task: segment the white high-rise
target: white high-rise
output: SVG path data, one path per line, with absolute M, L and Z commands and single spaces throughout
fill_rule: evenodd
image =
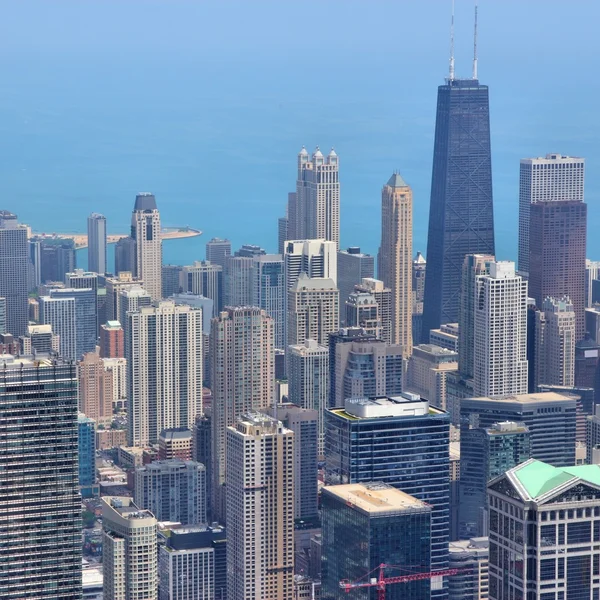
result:
M 150 294 L 154 301 L 162 299 L 162 249 L 161 222 L 154 195 L 147 193 L 141 193 L 137 195 L 132 215 L 131 234 L 136 246 L 136 276 L 144 280 L 144 287 Z
M 73 361 L 77 360 L 76 311 L 75 298 L 71 297 L 55 297 L 43 296 L 39 298 L 40 316 L 40 324 L 47 325 L 51 325 L 53 333 L 59 336 L 59 353 L 62 358 Z
M 234 427 L 227 428 L 227 548 L 228 600 L 293 600 L 294 536 L 294 437 L 292 431 L 284 427 L 280 421 L 259 413 L 254 413 L 241 417 Z
M 585 162 L 583 158 L 564 156 L 560 154 L 548 154 L 544 157 L 521 159 L 520 164 L 519 195 L 519 226 L 518 265 L 519 273 L 527 278 L 529 270 L 529 242 L 530 220 L 530 205 L 540 202 L 565 201 L 584 201 L 584 172 Z
M 198 414 L 202 414 L 202 380 L 203 366 L 202 343 L 202 310 L 186 305 L 177 305 L 171 301 L 163 301 L 150 306 L 142 306 L 136 311 L 128 313 L 128 332 L 126 338 L 127 380 L 129 393 L 128 422 L 128 443 L 132 446 L 144 446 L 157 443 L 160 432 L 164 429 L 183 427 L 191 429 Z
M 476 280 L 474 314 L 474 396 L 479 397 L 487 397 L 523 394 L 527 393 L 528 377 L 527 344 L 527 281 L 515 273 L 515 263 L 510 261 L 489 262 L 489 275 L 478 276 Z
M 87 224 L 88 232 L 88 271 L 94 272 L 100 274 L 104 274 L 107 270 L 107 242 L 106 219 L 102 214 L 96 213 L 92 213 L 88 218 Z
M 290 290 L 296 282 L 302 271 L 309 277 L 330 278 L 337 286 L 337 254 L 335 244 L 323 239 L 300 239 L 286 241 L 284 247 L 284 263 L 286 290 Z

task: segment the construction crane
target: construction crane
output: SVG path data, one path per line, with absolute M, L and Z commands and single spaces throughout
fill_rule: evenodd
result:
M 385 577 L 385 568 L 403 568 L 396 565 L 391 565 L 382 563 L 359 580 L 356 581 L 344 580 L 339 581 L 339 586 L 347 593 L 355 589 L 360 588 L 375 587 L 377 590 L 377 596 L 378 600 L 385 600 L 386 596 L 386 586 L 398 583 L 403 583 L 428 579 L 446 576 L 452 576 L 469 569 L 450 569 L 432 572 L 413 573 L 397 576 L 389 577 Z M 378 577 L 369 577 L 369 576 L 378 571 Z M 368 577 L 367 582 L 362 580 Z

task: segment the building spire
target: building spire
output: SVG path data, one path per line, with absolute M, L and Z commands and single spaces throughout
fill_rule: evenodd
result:
M 473 72 L 472 77 L 474 80 L 478 79 L 478 69 L 477 46 L 477 40 L 478 34 L 477 25 L 478 5 L 477 0 L 475 0 L 474 17 L 474 47 L 473 68 Z
M 449 81 L 453 81 L 455 76 L 455 71 L 454 48 L 454 20 L 455 4 L 455 0 L 452 0 L 451 28 L 450 31 L 450 49 L 449 72 Z

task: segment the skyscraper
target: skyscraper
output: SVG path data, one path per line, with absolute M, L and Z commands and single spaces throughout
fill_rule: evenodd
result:
M 136 262 L 136 242 L 132 237 L 128 236 L 117 241 L 115 248 L 115 275 L 118 275 L 123 272 L 137 273 Z
M 464 540 L 451 541 L 449 548 L 449 569 L 460 569 L 459 573 L 449 579 L 449 600 L 489 600 L 489 541 L 487 537 L 481 537 Z
M 66 360 L 73 361 L 77 360 L 76 317 L 75 299 L 72 297 L 57 297 L 39 296 L 40 316 L 40 323 L 43 325 L 50 325 L 52 333 L 59 336 L 59 353 L 62 358 Z
M 285 304 L 286 296 L 283 257 L 279 254 L 266 254 L 253 256 L 251 279 L 251 305 L 259 307 L 267 312 L 274 320 L 274 332 L 275 348 L 284 349 L 286 344 L 285 335 Z
M 233 426 L 241 415 L 252 410 L 259 410 L 272 405 L 274 398 L 274 321 L 262 310 L 256 307 L 229 307 L 213 320 L 210 339 L 212 396 L 212 446 L 213 468 L 212 497 L 213 519 L 225 519 L 225 495 L 223 487 L 225 483 L 226 471 L 226 433 L 227 427 Z
M 181 289 L 180 279 L 183 268 L 181 265 L 168 265 L 162 264 L 162 291 L 164 299 L 171 297 L 172 295 L 180 293 Z
M 425 280 L 426 270 L 426 260 L 420 251 L 417 251 L 413 263 L 412 276 L 413 298 L 412 316 L 413 326 L 413 343 L 416 344 L 420 343 L 422 336 L 423 305 L 424 297 Z
M 92 289 L 94 292 L 95 305 L 94 306 L 94 312 L 96 316 L 98 332 L 100 323 L 99 318 L 99 303 L 98 299 L 99 285 L 99 279 L 97 273 L 80 269 L 75 269 L 74 271 L 66 273 L 64 278 L 65 288 L 78 289 Z M 99 335 L 97 331 L 96 336 Z
M 584 296 L 585 292 L 587 205 L 580 200 L 573 201 L 551 201 L 537 202 L 530 205 L 529 295 L 535 299 L 538 306 L 548 297 L 559 298 L 567 295 L 573 304 L 576 317 L 576 341 L 583 339 L 585 334 L 584 315 L 585 302 Z
M 293 543 L 294 511 L 294 485 L 293 474 L 294 452 L 294 437 L 292 431 L 284 428 L 281 422 L 266 415 L 256 413 L 242 416 L 233 427 L 227 427 L 227 495 L 226 512 L 228 532 L 227 546 L 228 600 L 292 600 L 294 552 Z
M 502 396 L 510 394 L 523 394 L 527 392 L 528 365 L 527 360 L 527 282 L 515 273 L 515 264 L 509 261 L 499 261 L 489 263 L 489 275 L 478 276 L 475 283 L 474 323 L 474 393 L 478 396 Z
M 379 313 L 379 305 L 372 293 L 368 292 L 356 291 L 351 293 L 345 303 L 345 312 L 346 316 L 345 321 L 348 327 L 360 327 L 364 329 L 367 334 L 373 335 L 382 340 L 382 322 Z
M 183 267 L 181 278 L 182 293 L 190 293 L 203 296 L 213 300 L 213 317 L 217 316 L 224 306 L 224 296 L 223 267 L 219 265 L 208 262 L 195 261 L 192 265 Z
M 412 283 L 413 274 L 412 243 L 412 225 L 413 215 L 412 190 L 398 173 L 394 173 L 382 189 L 382 211 L 381 244 L 378 257 L 378 276 L 392 291 L 392 343 L 402 345 L 404 357 L 409 357 L 412 352 L 412 308 L 413 304 Z
M 147 193 L 139 193 L 136 198 L 132 215 L 131 236 L 136 245 L 136 275 L 144 281 L 144 285 L 154 301 L 162 300 L 162 249 L 161 222 L 154 195 Z
M 321 239 L 298 239 L 291 241 L 287 241 L 285 245 L 284 262 L 286 285 L 286 290 L 292 289 L 302 271 L 309 277 L 330 278 L 337 284 L 337 257 L 334 243 Z
M 584 177 L 585 163 L 584 159 L 565 156 L 558 154 L 548 154 L 544 157 L 521 159 L 520 164 L 519 193 L 519 222 L 518 267 L 520 274 L 526 278 L 529 276 L 530 264 L 530 206 L 539 202 L 567 202 L 571 201 L 584 202 Z M 544 298 L 536 298 L 537 302 L 542 302 Z
M 594 294 L 593 291 L 594 284 L 592 283 L 600 278 L 600 261 L 593 261 L 586 259 L 586 271 L 585 294 L 585 304 L 586 308 L 592 307 Z
M 113 415 L 113 374 L 105 369 L 105 365 L 102 358 L 96 352 L 92 352 L 84 354 L 78 365 L 79 399 L 79 410 L 99 424 L 110 427 Z
M 131 288 L 136 286 L 143 287 L 143 281 L 133 277 L 132 272 L 126 271 L 122 271 L 115 277 L 106 277 L 105 280 L 107 301 L 106 302 L 106 321 L 119 321 L 121 316 L 120 305 L 120 293 L 125 289 Z
M 6 298 L 7 315 L 6 322 L 7 331 L 16 337 L 26 334 L 28 322 L 28 253 L 27 228 L 19 224 L 15 215 L 7 211 L 0 211 L 0 297 Z
M 97 494 L 95 461 L 96 459 L 96 422 L 92 419 L 80 413 L 78 417 L 78 464 L 79 486 L 82 498 L 90 498 Z
M 231 255 L 231 242 L 227 239 L 213 238 L 206 243 L 206 261 L 224 268 L 227 257 Z
M 0 381 L 0 436 L 4 442 L 0 446 L 0 534 L 2 541 L 0 548 L 0 597 L 4 600 L 20 600 L 24 598 L 42 598 L 50 600 L 80 600 L 82 596 L 81 567 L 81 502 L 78 477 L 78 423 L 76 374 L 74 365 L 39 355 L 35 357 L 3 357 Z
M 124 331 L 119 321 L 111 320 L 101 326 L 100 331 L 100 356 L 103 358 L 124 358 L 125 354 L 124 343 Z
M 465 254 L 495 254 L 488 87 L 477 80 L 477 61 L 475 59 L 472 79 L 456 79 L 454 73 L 454 58 L 452 55 L 449 76 L 444 85 L 438 87 L 438 93 L 429 220 L 422 340 L 427 343 L 430 329 L 438 328 L 441 324 L 458 321 L 461 274 Z
M 333 148 L 326 158 L 317 147 L 311 159 L 304 146 L 298 156 L 298 171 L 296 189 L 296 193 L 288 198 L 288 234 L 290 239 L 323 239 L 334 242 L 336 249 L 339 248 L 340 191 L 339 176 L 339 159 Z
M 118 292 L 117 304 L 119 312 L 116 318 L 123 328 L 124 332 L 125 345 L 127 346 L 127 342 L 129 323 L 128 313 L 139 309 L 144 306 L 150 306 L 152 302 L 151 296 L 144 288 L 138 285 L 128 286 Z
M 340 293 L 340 323 L 345 324 L 345 317 L 344 304 L 352 292 L 354 292 L 354 286 L 361 284 L 363 278 L 374 278 L 374 257 L 368 254 L 361 252 L 359 247 L 350 247 L 346 250 L 339 250 L 337 254 L 337 282 Z
M 107 242 L 106 219 L 102 214 L 96 213 L 92 213 L 88 218 L 87 222 L 88 236 L 88 270 L 102 275 L 108 271 L 107 266 Z
M 180 427 L 192 428 L 197 414 L 202 414 L 202 312 L 187 305 L 176 305 L 170 301 L 162 301 L 151 306 L 142 306 L 136 311 L 128 313 L 128 325 L 126 337 L 127 378 L 128 388 L 128 443 L 132 446 L 144 446 L 158 442 L 160 432 L 164 429 Z
M 374 298 L 378 305 L 378 312 L 381 323 L 381 329 L 380 336 L 382 340 L 389 344 L 392 344 L 392 298 L 391 289 L 385 285 L 382 281 L 372 278 L 363 278 L 362 282 L 354 287 L 355 292 L 369 292 Z

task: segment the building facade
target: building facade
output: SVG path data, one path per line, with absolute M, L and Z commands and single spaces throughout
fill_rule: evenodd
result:
M 94 351 L 83 355 L 77 366 L 79 386 L 79 410 L 98 424 L 110 427 L 113 416 L 114 381 L 112 372 L 106 370 L 103 359 Z
M 355 286 L 355 292 L 362 293 L 369 293 L 374 297 L 378 307 L 378 317 L 380 321 L 380 338 L 388 344 L 392 344 L 392 293 L 390 288 L 385 286 L 382 281 L 372 278 L 363 278 L 360 284 Z
M 339 250 L 337 254 L 337 282 L 340 293 L 340 323 L 345 325 L 345 314 L 343 307 L 349 296 L 354 290 L 354 286 L 361 284 L 363 278 L 374 278 L 374 257 L 368 254 L 361 252 L 360 247 L 353 246 L 343 250 Z
M 229 239 L 213 238 L 206 243 L 206 261 L 210 262 L 211 264 L 218 265 L 224 268 L 227 257 L 231 255 L 231 243 Z
M 189 293 L 202 296 L 209 298 L 213 301 L 213 312 L 212 316 L 216 317 L 223 308 L 224 304 L 224 285 L 223 266 L 207 262 L 196 261 L 191 265 L 183 267 L 181 277 L 181 287 L 183 293 Z
M 88 218 L 87 222 L 88 238 L 88 270 L 102 275 L 108 271 L 107 266 L 107 240 L 106 219 L 103 214 L 93 213 Z
M 78 359 L 77 351 L 76 328 L 76 319 L 75 298 L 61 298 L 46 296 L 39 297 L 40 319 L 41 324 L 50 326 L 52 333 L 59 336 L 59 355 L 66 360 L 74 361 Z

